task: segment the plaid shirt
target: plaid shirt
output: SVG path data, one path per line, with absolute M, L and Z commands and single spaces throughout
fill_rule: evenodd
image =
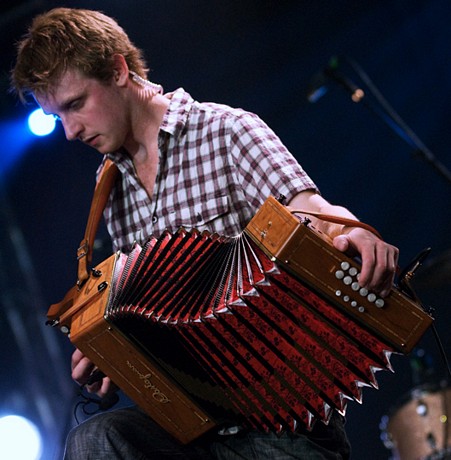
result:
M 166 228 L 173 232 L 180 227 L 195 228 L 232 236 L 240 233 L 269 195 L 277 196 L 284 195 L 288 201 L 301 191 L 308 189 L 317 190 L 316 186 L 270 128 L 256 115 L 245 111 L 218 104 L 196 102 L 181 88 L 168 95 L 171 101 L 160 128 L 159 139 L 160 162 L 153 194 L 150 198 L 137 178 L 130 158 L 123 152 L 116 152 L 108 155 L 117 165 L 121 174 L 111 194 L 104 213 L 108 230 L 112 238 L 114 250 L 129 252 L 134 242 L 144 243 L 151 235 L 158 237 Z

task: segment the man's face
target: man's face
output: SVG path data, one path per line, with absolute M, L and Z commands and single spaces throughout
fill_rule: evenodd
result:
M 122 95 L 120 89 L 113 81 L 109 84 L 85 76 L 77 70 L 69 70 L 64 73 L 59 81 L 48 94 L 34 95 L 38 103 L 46 113 L 55 115 L 61 120 L 67 140 L 79 140 L 105 154 L 117 150 L 123 145 L 129 130 L 126 121 Z

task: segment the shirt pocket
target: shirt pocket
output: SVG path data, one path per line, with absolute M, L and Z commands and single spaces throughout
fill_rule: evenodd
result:
M 186 207 L 180 210 L 179 214 L 175 220 L 175 225 L 179 227 L 196 228 L 201 230 L 216 227 L 212 225 L 215 221 L 223 218 L 230 212 L 230 208 L 227 196 L 215 196 L 198 203 L 192 207 Z

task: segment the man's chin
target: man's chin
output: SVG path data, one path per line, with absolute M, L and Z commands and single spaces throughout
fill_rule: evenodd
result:
M 99 153 L 103 155 L 105 155 L 111 152 L 113 150 L 108 149 L 108 147 L 103 145 L 91 146 L 93 145 L 87 145 L 97 151 Z

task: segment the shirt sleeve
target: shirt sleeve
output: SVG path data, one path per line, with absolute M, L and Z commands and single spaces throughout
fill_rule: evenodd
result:
M 248 201 L 255 206 L 259 206 L 271 195 L 277 198 L 281 195 L 285 196 L 287 203 L 299 193 L 305 190 L 312 190 L 319 193 L 318 188 L 299 163 L 284 145 L 271 128 L 256 115 L 248 112 L 243 112 L 240 116 L 235 118 L 230 127 L 231 160 L 235 166 L 235 171 L 239 182 Z

